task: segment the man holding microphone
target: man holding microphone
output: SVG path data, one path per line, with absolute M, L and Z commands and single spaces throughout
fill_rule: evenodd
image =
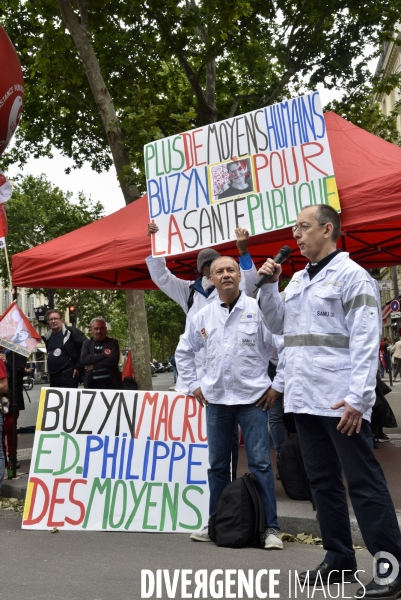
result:
M 348 490 L 359 526 L 368 549 L 375 559 L 377 570 L 375 577 L 366 587 L 358 589 L 357 596 L 369 599 L 395 599 L 401 596 L 401 572 L 388 573 L 383 553 L 390 553 L 399 564 L 401 557 L 401 536 L 394 508 L 382 470 L 373 453 L 369 421 L 374 402 L 379 341 L 379 310 L 374 282 L 366 271 L 350 259 L 348 253 L 335 249 L 341 225 L 338 213 L 328 205 L 306 207 L 299 213 L 293 233 L 302 255 L 310 260 L 305 269 L 295 274 L 285 290 L 284 299 L 279 295 L 277 282 L 281 271 L 281 266 L 269 258 L 258 273 L 270 276 L 260 293 L 260 306 L 273 333 L 284 334 L 284 360 L 279 363 L 279 376 L 268 392 L 267 402 L 272 401 L 284 390 L 279 381 L 285 381 L 285 410 L 294 414 L 301 449 L 315 504 L 317 508 L 325 553 L 324 561 L 313 570 L 302 573 L 300 579 L 312 585 L 318 580 L 324 582 L 355 581 L 356 560 L 352 542 L 346 494 L 342 478 L 343 471 L 348 482 Z

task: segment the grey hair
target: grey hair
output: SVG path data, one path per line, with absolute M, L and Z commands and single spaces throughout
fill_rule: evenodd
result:
M 96 317 L 92 319 L 90 323 L 90 327 L 92 327 L 93 323 L 99 321 L 104 323 L 107 329 L 107 324 L 104 318 L 100 317 Z
M 318 209 L 314 216 L 320 224 L 331 223 L 333 226 L 332 240 L 336 243 L 340 234 L 341 228 L 341 221 L 339 216 L 337 212 L 334 208 L 329 205 L 323 204 L 316 205 Z

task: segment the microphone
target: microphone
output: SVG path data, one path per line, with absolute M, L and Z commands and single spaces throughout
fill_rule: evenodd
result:
M 286 245 L 281 248 L 278 253 L 273 260 L 275 263 L 282 264 L 289 256 L 291 252 L 291 248 Z M 264 283 L 269 280 L 271 276 L 265 274 L 261 274 L 256 282 L 255 293 L 259 290 Z

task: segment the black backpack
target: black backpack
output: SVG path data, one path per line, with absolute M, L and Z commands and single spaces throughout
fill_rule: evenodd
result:
M 251 474 L 246 474 L 227 485 L 223 491 L 219 500 L 217 512 L 210 517 L 208 530 L 210 539 L 218 546 L 237 548 L 249 546 L 259 548 L 264 546 L 265 519 L 264 508 L 260 497 L 255 485 L 255 477 Z
M 279 454 L 277 458 L 277 466 L 281 481 L 284 489 L 289 498 L 296 500 L 309 500 L 314 505 L 309 482 L 305 469 L 297 434 L 293 433 L 282 443 Z

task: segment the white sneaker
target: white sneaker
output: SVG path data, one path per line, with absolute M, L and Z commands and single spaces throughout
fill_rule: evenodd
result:
M 190 535 L 190 539 L 194 541 L 205 542 L 210 542 L 212 541 L 209 536 L 208 531 L 208 526 L 204 526 L 200 531 L 194 532 Z
M 264 548 L 267 549 L 283 549 L 283 543 L 279 535 L 279 531 L 275 529 L 271 528 L 267 528 L 265 531 L 265 543 Z

